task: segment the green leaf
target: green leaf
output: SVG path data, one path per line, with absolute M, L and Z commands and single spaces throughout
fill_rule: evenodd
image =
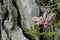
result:
M 58 26 L 60 27 L 60 19 L 58 22 Z
M 58 3 L 57 8 L 60 8 L 60 3 Z
M 58 4 L 58 8 L 60 8 L 60 0 L 56 0 Z
M 31 26 L 31 28 L 30 26 L 31 32 L 34 28 Z
M 48 23 L 48 25 L 46 26 L 51 27 L 52 23 Z
M 45 34 L 38 32 L 37 31 L 36 35 L 40 36 Z
M 25 33 L 29 35 L 30 35 L 34 34 L 30 31 L 26 31 Z
M 38 26 L 36 26 L 35 29 L 35 31 L 39 31 L 40 27 Z
M 45 32 L 45 36 L 52 36 L 56 33 L 52 31 L 51 31 L 46 33 Z
M 34 36 L 36 35 L 39 36 L 44 34 L 39 32 L 40 27 L 38 26 L 32 27 L 31 25 L 30 30 L 28 29 L 24 26 L 23 25 L 23 30 L 24 30 L 26 34 L 30 35 L 34 35 Z
M 60 5 L 60 0 L 56 0 L 58 4 L 59 3 Z

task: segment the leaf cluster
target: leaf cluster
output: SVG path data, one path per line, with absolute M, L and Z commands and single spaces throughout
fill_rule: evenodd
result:
M 55 34 L 56 33 L 52 31 L 46 32 L 42 32 L 42 33 L 38 31 L 43 27 L 41 27 L 37 26 L 33 28 L 32 25 L 30 29 L 28 29 L 25 27 L 23 27 L 24 30 L 27 35 L 39 36 L 43 35 L 46 36 L 51 36 Z

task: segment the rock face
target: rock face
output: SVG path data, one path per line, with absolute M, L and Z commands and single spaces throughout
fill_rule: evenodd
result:
M 30 29 L 30 25 L 34 26 L 34 24 L 31 19 L 34 15 L 39 16 L 40 15 L 39 7 L 38 6 L 36 6 L 36 4 L 35 4 L 35 0 L 3 0 L 3 6 L 1 2 L 1 7 L 5 7 L 3 10 L 0 8 L 1 11 L 0 11 L 0 14 L 2 14 L 1 17 L 2 18 L 2 16 L 4 16 L 3 19 L 0 19 L 0 21 L 3 21 L 0 23 L 2 27 L 0 27 L 1 28 L 1 36 L 2 37 L 1 40 L 30 40 L 24 36 L 23 31 L 22 31 L 23 29 L 20 28 L 20 26 L 22 27 L 22 26 L 25 26 L 26 28 Z M 19 26 L 19 24 L 18 23 L 21 22 L 21 25 Z M 38 40 L 38 37 L 36 37 L 36 40 Z M 6 10 L 3 12 L 3 10 Z M 4 13 L 5 15 L 3 15 L 3 13 Z M 19 21 L 17 21 L 19 19 Z M 19 15 L 21 15 L 19 16 Z M 20 17 L 22 17 L 20 18 Z M 22 19 L 20 20 L 20 19 Z M 15 3 L 16 3 L 16 4 Z M 2 24 L 1 23 L 2 23 Z M 22 25 L 22 26 L 21 26 Z
M 31 19 L 32 19 L 33 16 L 39 16 L 40 14 L 39 8 L 35 2 L 35 0 L 16 0 L 16 2 L 18 6 L 21 17 L 21 22 L 22 26 L 24 26 L 29 29 L 30 29 L 30 26 L 33 26 L 34 28 L 34 24 Z M 39 40 L 37 36 L 35 40 Z
M 33 25 L 31 18 L 36 15 L 37 16 L 39 16 L 40 13 L 39 8 L 35 2 L 35 0 L 16 0 L 16 2 L 18 6 L 20 13 L 21 17 L 21 21 L 22 25 L 26 26 L 28 29 L 30 26 L 31 24 L 33 27 L 34 23 Z
M 23 34 L 22 29 L 18 26 L 17 21 L 18 15 L 17 10 L 14 6 L 12 2 L 12 0 L 4 0 L 4 5 L 6 8 L 6 15 L 4 15 L 6 18 L 0 20 L 3 20 L 4 23 L 3 23 L 1 31 L 2 39 L 3 40 L 28 40 Z M 2 12 L 2 14 L 3 14 L 3 13 Z M 4 25 L 4 26 L 3 27 L 3 25 Z M 2 29 L 3 29 L 3 30 L 2 31 Z

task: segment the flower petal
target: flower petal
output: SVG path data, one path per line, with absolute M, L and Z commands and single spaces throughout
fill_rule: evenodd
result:
M 36 16 L 35 16 L 31 19 L 34 21 L 38 21 L 40 19 Z
M 35 23 L 38 25 L 40 25 L 44 23 L 40 20 Z
M 44 22 L 44 24 L 48 24 L 48 22 Z
M 55 14 L 52 14 L 50 17 L 49 16 L 47 21 L 50 21 L 51 19 Z
M 44 22 L 43 26 L 46 27 L 48 23 L 47 21 L 45 22 Z
M 43 15 L 43 18 L 45 21 L 46 17 L 47 11 L 45 11 Z

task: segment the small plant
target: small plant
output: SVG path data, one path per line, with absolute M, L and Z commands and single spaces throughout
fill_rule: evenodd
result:
M 26 34 L 30 35 L 39 36 L 43 35 L 46 36 L 51 36 L 55 34 L 56 33 L 52 31 L 46 32 L 42 32 L 38 31 L 42 28 L 44 29 L 52 25 L 51 24 L 50 22 L 52 18 L 55 14 L 50 13 L 47 17 L 47 12 L 45 11 L 43 15 L 43 16 L 40 17 L 34 16 L 32 19 L 36 25 L 35 27 L 30 26 L 32 27 L 29 29 L 28 29 L 24 27 L 23 28 Z M 43 25 L 40 27 L 38 26 Z

